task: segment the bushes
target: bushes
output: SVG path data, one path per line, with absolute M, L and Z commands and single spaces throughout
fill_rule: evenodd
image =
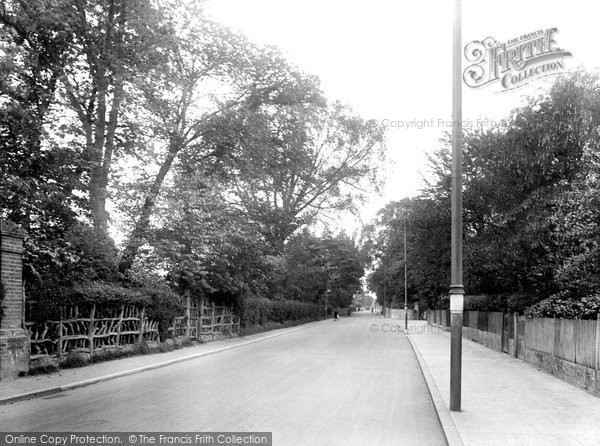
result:
M 152 284 L 148 283 L 139 291 L 146 297 L 146 313 L 148 318 L 159 322 L 158 328 L 161 339 L 165 339 L 169 336 L 168 329 L 173 319 L 178 313 L 181 300 L 181 297 L 165 284 L 157 283 Z
M 524 313 L 529 307 L 536 303 L 535 296 L 522 293 L 516 293 L 512 294 L 482 295 L 466 295 L 464 298 L 464 311 L 488 311 L 492 312 L 505 311 Z M 449 295 L 444 295 L 439 298 L 436 309 L 449 309 Z
M 554 317 L 568 319 L 595 319 L 600 312 L 600 293 L 581 298 L 573 298 L 569 292 L 562 292 L 540 301 L 536 301 L 535 296 L 521 293 L 506 295 L 467 295 L 464 299 L 464 311 L 503 311 L 518 312 L 528 317 Z M 439 303 L 436 309 L 449 309 L 449 296 L 444 296 L 439 299 Z
M 288 321 L 309 320 L 318 320 L 322 313 L 322 308 L 315 304 L 297 301 L 287 300 L 272 300 L 260 297 L 248 296 L 241 301 L 240 310 L 240 323 L 241 327 L 249 327 L 253 325 L 264 325 L 270 322 L 283 323 Z
M 582 298 L 578 300 L 570 299 L 562 294 L 557 294 L 538 303 L 527 310 L 524 314 L 529 317 L 555 317 L 569 319 L 573 319 L 577 318 L 584 319 L 595 319 L 600 312 L 600 295 L 594 295 Z
M 533 296 L 519 293 L 513 294 L 483 295 L 469 295 L 465 296 L 464 307 L 465 311 L 502 311 L 506 310 L 512 312 L 523 312 L 531 305 L 535 302 Z

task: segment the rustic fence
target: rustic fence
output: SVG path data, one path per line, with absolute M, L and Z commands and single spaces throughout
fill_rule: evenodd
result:
M 223 335 L 234 335 L 239 332 L 240 324 L 239 316 L 233 314 L 232 308 L 225 306 L 216 306 L 214 302 L 208 302 L 202 299 L 198 300 L 192 298 L 186 294 L 183 305 L 180 308 L 180 314 L 174 318 L 172 325 L 168 329 L 172 336 L 185 338 L 203 340 L 201 341 L 213 340 L 217 337 Z
M 516 313 L 500 312 L 465 311 L 463 315 L 463 336 L 493 349 L 507 353 L 531 363 L 595 394 L 600 394 L 600 315 L 594 320 L 547 318 L 527 318 Z M 430 310 L 427 315 L 428 323 L 437 325 L 448 329 L 450 324 L 449 310 Z
M 146 318 L 146 307 L 132 304 L 91 304 L 86 304 L 62 307 L 59 319 L 40 323 L 27 322 L 26 327 L 30 335 L 31 360 L 44 356 L 62 357 L 69 352 L 79 352 L 92 354 L 99 351 L 138 344 L 162 341 L 159 330 L 159 322 Z M 228 335 L 233 336 L 239 332 L 239 318 L 234 315 L 231 308 L 206 304 L 204 300 L 196 300 L 186 295 L 177 315 L 171 322 L 167 330 L 170 338 L 183 339 L 195 339 L 201 341 L 214 340 L 217 336 Z

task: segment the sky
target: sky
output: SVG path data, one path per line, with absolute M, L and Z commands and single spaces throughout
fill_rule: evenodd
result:
M 365 119 L 375 119 L 388 126 L 388 160 L 384 174 L 386 185 L 381 195 L 372 197 L 362 210 L 362 221 L 367 221 L 388 202 L 417 194 L 427 170 L 427 154 L 440 147 L 440 139 L 449 128 L 452 117 L 452 0 L 421 0 L 417 1 L 385 0 L 354 1 L 350 0 L 207 0 L 205 10 L 210 17 L 241 32 L 254 42 L 278 46 L 291 61 L 308 73 L 320 76 L 322 89 L 328 98 L 348 104 Z M 600 53 L 597 48 L 595 33 L 600 7 L 596 2 L 580 0 L 506 0 L 499 2 L 480 0 L 462 0 L 463 46 L 472 41 L 492 37 L 502 42 L 542 29 L 557 28 L 556 41 L 559 46 L 571 52 L 573 56 L 565 59 L 566 70 L 582 68 L 592 71 L 600 68 Z M 555 77 L 551 76 L 515 90 L 499 92 L 499 88 L 485 87 L 476 90 L 463 85 L 463 120 L 474 126 L 490 127 L 524 102 L 526 97 L 547 88 Z

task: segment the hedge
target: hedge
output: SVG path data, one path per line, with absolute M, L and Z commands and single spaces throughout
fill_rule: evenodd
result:
M 316 304 L 290 300 L 273 300 L 266 298 L 247 296 L 242 301 L 240 307 L 240 326 L 247 327 L 254 325 L 263 325 L 269 322 L 277 322 L 282 323 L 286 321 L 294 321 L 306 319 L 317 320 L 322 317 L 323 308 Z
M 512 294 L 484 295 L 465 295 L 464 300 L 464 311 L 489 311 L 493 312 L 500 311 L 506 311 L 523 313 L 530 307 L 536 303 L 534 296 L 521 293 L 514 293 Z M 439 302 L 438 309 L 449 309 L 449 295 L 440 297 Z
M 545 299 L 528 309 L 524 314 L 529 317 L 554 317 L 568 319 L 595 319 L 600 312 L 600 295 L 587 296 L 577 300 L 568 298 L 560 294 L 557 294 Z
M 29 317 L 33 321 L 39 322 L 59 317 L 60 306 L 88 303 L 109 304 L 118 304 L 127 303 L 147 306 L 147 316 L 152 319 L 161 320 L 171 320 L 176 313 L 182 298 L 165 284 L 155 283 L 149 283 L 141 287 L 125 287 L 118 284 L 101 282 L 85 282 L 69 287 L 50 287 L 44 291 L 43 299 L 38 302 Z
M 99 282 L 90 282 L 88 283 L 78 284 L 67 290 L 65 296 L 64 303 L 73 305 L 86 302 L 93 303 L 117 304 L 126 303 L 145 305 L 149 303 L 149 299 L 142 293 L 140 289 L 126 288 L 115 284 Z

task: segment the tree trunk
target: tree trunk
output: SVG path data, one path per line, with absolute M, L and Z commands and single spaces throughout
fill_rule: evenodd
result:
M 126 275 L 131 268 L 140 248 L 143 244 L 150 224 L 150 217 L 154 209 L 156 201 L 165 178 L 181 148 L 180 144 L 174 144 L 162 164 L 146 197 L 138 219 L 134 228 L 130 236 L 119 265 L 119 270 L 122 274 Z

